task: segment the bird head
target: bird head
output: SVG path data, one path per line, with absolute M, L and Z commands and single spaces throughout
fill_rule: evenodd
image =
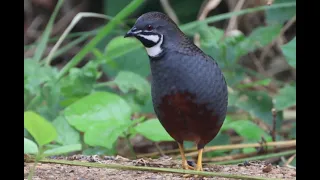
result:
M 142 43 L 146 49 L 149 56 L 154 57 L 160 56 L 165 48 L 169 48 L 174 47 L 174 43 L 178 41 L 179 35 L 181 32 L 176 24 L 166 15 L 162 13 L 158 12 L 150 12 L 142 15 L 138 18 L 132 28 L 128 31 L 124 37 L 134 37 L 138 39 Z

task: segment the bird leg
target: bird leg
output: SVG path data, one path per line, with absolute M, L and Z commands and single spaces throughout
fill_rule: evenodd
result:
M 183 144 L 179 143 L 178 144 L 179 148 L 182 159 L 182 168 L 185 169 L 190 170 L 194 170 L 195 168 L 191 166 L 188 165 L 184 152 L 184 149 Z
M 198 155 L 197 166 L 196 170 L 199 171 L 203 171 L 202 164 L 202 160 L 203 148 L 202 148 L 198 150 Z

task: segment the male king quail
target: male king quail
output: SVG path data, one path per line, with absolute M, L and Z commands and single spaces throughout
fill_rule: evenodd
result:
M 184 154 L 183 141 L 192 141 L 196 143 L 198 151 L 197 171 L 202 171 L 202 154 L 204 146 L 212 140 L 218 133 L 224 121 L 227 112 L 228 98 L 227 85 L 224 77 L 216 61 L 199 49 L 178 27 L 167 15 L 159 12 L 150 12 L 140 16 L 132 27 L 124 37 L 135 37 L 144 45 L 150 60 L 152 80 L 151 86 L 152 92 L 152 99 L 155 112 L 160 122 L 171 137 L 178 143 L 182 159 L 182 167 L 185 169 L 195 169 L 188 165 Z

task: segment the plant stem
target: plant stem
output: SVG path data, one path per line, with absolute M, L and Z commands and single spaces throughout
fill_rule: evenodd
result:
M 58 13 L 60 8 L 62 5 L 64 1 L 62 0 L 58 0 L 58 1 L 52 14 L 49 20 L 48 24 L 47 24 L 43 34 L 42 35 L 38 45 L 33 58 L 36 61 L 40 61 L 41 58 L 47 46 L 47 43 L 49 39 L 52 29 L 52 27 L 54 23 L 54 21 Z
M 125 170 L 149 171 L 158 172 L 174 173 L 187 174 L 203 176 L 219 177 L 230 178 L 248 180 L 277 180 L 279 179 L 265 178 L 264 177 L 246 176 L 233 174 L 229 174 L 212 172 L 199 171 L 189 170 L 180 169 L 166 168 L 149 167 L 139 166 L 131 166 L 115 164 L 102 164 L 85 162 L 73 161 L 61 160 L 41 159 L 43 160 L 39 160 L 39 162 L 46 163 L 51 163 L 62 164 L 78 166 L 92 167 L 101 168 L 107 168 Z M 28 159 L 29 163 L 33 159 Z
M 291 7 L 296 6 L 296 2 L 291 2 L 289 3 L 282 3 L 274 4 L 271 6 L 260 6 L 255 8 L 251 8 L 245 9 L 238 11 L 226 13 L 210 17 L 202 21 L 196 21 L 182 25 L 181 28 L 183 31 L 187 31 L 198 27 L 202 24 L 209 23 L 211 23 L 227 19 L 233 16 L 238 16 L 246 14 L 264 10 L 268 10 L 273 9 Z
M 252 147 L 259 147 L 262 145 L 258 143 L 253 143 L 251 144 L 234 144 L 230 145 L 212 146 L 206 147 L 203 152 L 208 152 L 218 150 L 228 150 L 245 148 Z M 284 141 L 272 142 L 268 142 L 264 145 L 267 146 L 274 146 L 276 145 L 278 147 L 286 146 L 288 147 L 292 146 L 296 146 L 296 140 L 292 140 L 288 141 Z M 190 151 L 195 151 L 197 150 L 194 146 L 193 148 L 189 148 L 185 149 L 185 152 L 191 152 L 191 153 L 186 154 L 186 156 L 197 156 L 198 152 L 193 152 Z M 145 157 L 158 156 L 159 154 L 159 152 L 152 152 L 154 153 L 150 153 L 138 155 L 138 158 Z M 175 149 L 173 150 L 164 151 L 165 154 L 179 153 L 179 149 Z
M 115 26 L 120 23 L 120 21 L 127 17 L 129 15 L 135 10 L 139 7 L 140 4 L 144 2 L 144 0 L 134 0 L 129 4 L 121 11 L 104 27 L 101 30 L 82 50 L 75 56 L 70 60 L 68 64 L 67 63 L 59 73 L 57 77 L 57 81 L 59 81 L 69 70 L 80 62 L 86 54 L 87 54 L 107 35 L 108 35 Z
M 296 150 L 289 150 L 291 151 L 287 151 L 278 153 L 274 153 L 265 155 L 257 156 L 249 158 L 238 159 L 236 160 L 225 161 L 209 163 L 207 164 L 215 164 L 219 165 L 232 164 L 240 163 L 245 161 L 256 160 L 267 159 L 277 157 L 289 155 L 297 153 L 296 152 Z
M 131 153 L 134 158 L 137 159 L 137 156 L 132 145 L 130 141 L 130 137 L 129 139 L 130 135 L 126 133 L 124 135 L 128 145 Z

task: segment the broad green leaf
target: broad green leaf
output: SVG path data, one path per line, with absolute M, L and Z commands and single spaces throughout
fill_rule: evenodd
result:
M 64 112 L 66 118 L 70 125 L 74 126 L 78 131 L 86 132 L 90 126 L 94 125 L 94 123 L 101 123 L 115 120 L 121 123 L 127 123 L 130 119 L 131 113 L 131 109 L 127 102 L 117 95 L 112 93 L 104 92 L 97 92 L 84 97 L 67 107 Z
M 36 144 L 32 141 L 26 138 L 24 138 L 24 153 L 27 154 L 37 154 L 38 152 L 38 148 Z
M 237 57 L 239 57 L 248 53 L 248 52 L 252 52 L 259 48 L 263 47 L 271 43 L 279 34 L 281 30 L 282 26 L 278 24 L 274 25 L 272 25 L 261 27 L 256 28 L 251 34 L 236 46 Z
M 296 6 L 292 6 L 290 7 L 278 8 L 274 9 L 270 9 L 266 10 L 266 22 L 269 24 L 282 24 L 286 21 L 287 21 L 293 17 L 296 13 Z M 273 0 L 273 5 L 279 4 L 281 3 L 285 3 L 296 2 L 296 0 L 275 0 L 274 2 Z
M 141 43 L 137 40 L 133 38 L 123 38 L 123 36 L 118 36 L 111 40 L 107 46 L 105 52 L 105 56 L 106 60 L 104 65 L 102 65 L 103 70 L 110 76 L 114 78 L 120 70 L 127 71 L 131 71 L 145 77 L 150 74 L 149 59 L 147 54 Z
M 28 111 L 24 113 L 24 126 L 33 137 L 35 139 L 39 146 L 43 146 L 43 145 L 47 144 L 56 139 L 57 135 L 57 134 L 56 130 L 52 124 L 42 117 L 36 113 L 32 111 Z
M 106 148 L 111 149 L 118 138 L 121 135 L 126 131 L 131 124 L 131 123 L 122 124 L 118 122 L 115 120 L 111 121 L 102 123 L 96 123 L 90 126 L 86 132 L 85 131 L 84 139 L 85 143 L 91 146 L 101 146 Z
M 238 120 L 236 121 L 235 121 L 228 123 L 227 127 L 232 129 L 235 131 L 242 137 L 249 141 L 257 141 L 261 140 L 262 135 L 266 140 L 266 141 L 270 141 L 272 139 L 270 135 L 269 135 L 262 129 L 251 121 L 247 120 Z
M 72 68 L 67 76 L 60 81 L 62 94 L 66 97 L 70 98 L 81 97 L 90 94 L 95 84 L 97 79 L 101 76 L 101 72 L 98 71 L 98 69 L 99 63 L 95 61 L 89 61 L 84 67 L 80 68 Z
M 285 87 L 281 88 L 278 94 L 276 95 L 275 100 L 275 108 L 278 110 L 283 110 L 285 109 L 293 106 L 296 105 L 296 87 L 292 85 L 286 85 Z
M 70 145 L 66 145 L 52 149 L 46 150 L 44 153 L 45 156 L 49 156 L 65 154 L 73 152 L 80 151 L 82 149 L 82 145 L 80 144 L 68 144 Z
M 76 144 L 80 143 L 80 133 L 71 126 L 69 124 L 66 119 L 62 116 L 58 116 L 53 122 L 53 124 L 57 130 L 58 136 L 56 140 L 59 143 L 63 145 Z
M 232 99 L 231 103 L 237 107 L 247 112 L 252 116 L 258 118 L 262 120 L 270 126 L 272 126 L 272 119 L 273 121 L 272 113 L 271 111 L 273 107 L 272 98 L 266 92 L 262 91 L 240 91 L 232 94 L 230 94 L 230 96 L 234 96 Z M 281 127 L 282 121 L 283 120 L 281 112 L 278 112 L 276 119 L 277 131 Z
M 137 90 L 139 93 L 144 94 L 150 94 L 151 87 L 148 81 L 137 74 L 129 71 L 120 71 L 114 80 L 114 81 L 118 86 L 123 93 L 127 93 L 132 90 Z
M 295 68 L 296 66 L 296 37 L 294 37 L 291 41 L 281 47 L 282 52 L 286 59 L 289 65 Z
M 225 145 L 230 144 L 230 136 L 226 134 L 222 133 L 220 132 L 222 131 L 220 131 L 215 138 L 208 143 L 207 146 L 223 145 Z
M 24 63 L 24 89 L 33 94 L 39 93 L 40 91 L 40 85 L 55 78 L 55 77 L 58 72 L 56 69 L 56 68 L 44 66 L 40 66 L 40 63 L 37 62 L 33 60 L 25 60 Z
M 173 139 L 167 132 L 163 127 L 158 119 L 151 119 L 141 123 L 135 127 L 135 131 L 142 135 L 146 138 L 150 140 L 155 142 L 160 141 L 173 141 Z

